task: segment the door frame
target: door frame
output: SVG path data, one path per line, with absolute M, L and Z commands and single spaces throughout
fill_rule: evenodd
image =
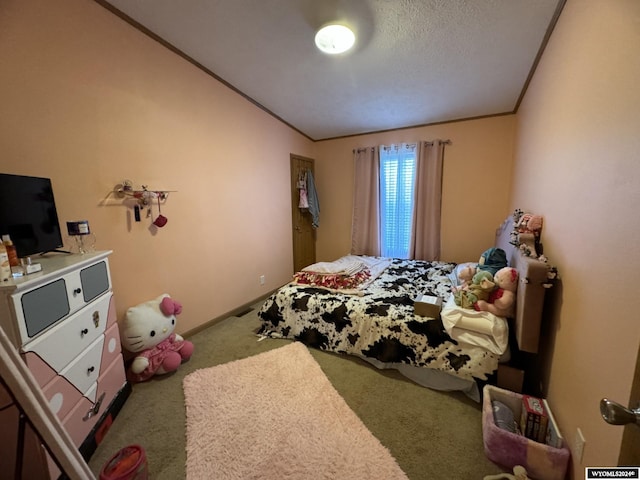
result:
M 301 169 L 309 169 L 315 175 L 315 161 L 314 159 L 294 154 L 290 154 L 291 209 L 291 213 L 293 272 L 294 273 L 311 264 L 316 262 L 316 233 L 312 225 L 311 215 L 307 212 L 302 211 L 299 207 L 300 194 L 297 188 L 298 175 Z
M 640 466 L 640 426 L 636 424 L 630 424 L 624 426 L 618 461 L 618 466 Z M 640 345 L 637 353 L 635 370 L 632 382 L 632 386 L 629 401 L 627 405 L 632 409 L 640 408 Z

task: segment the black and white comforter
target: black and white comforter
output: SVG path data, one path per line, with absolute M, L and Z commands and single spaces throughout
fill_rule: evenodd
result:
M 385 363 L 399 363 L 439 370 L 464 379 L 486 380 L 488 375 L 497 370 L 498 356 L 480 347 L 459 343 L 447 334 L 441 320 L 414 315 L 413 299 L 422 294 L 441 296 L 445 302 L 451 294 L 452 283 L 449 277 L 456 264 L 451 263 L 394 259 L 389 267 L 370 285 L 361 296 L 344 294 L 308 286 L 291 284 L 283 286 L 267 300 L 258 313 L 263 323 L 258 333 L 265 336 L 294 339 L 312 347 L 334 352 L 350 354 Z

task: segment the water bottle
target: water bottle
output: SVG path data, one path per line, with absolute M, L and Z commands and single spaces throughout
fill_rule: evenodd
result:
M 12 278 L 11 267 L 10 268 L 9 256 L 6 248 L 4 244 L 0 241 L 0 282 L 5 282 Z

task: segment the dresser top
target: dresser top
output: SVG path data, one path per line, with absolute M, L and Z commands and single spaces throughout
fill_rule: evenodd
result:
M 82 254 L 74 254 L 52 253 L 36 257 L 32 263 L 38 263 L 42 266 L 42 270 L 31 274 L 13 278 L 8 281 L 0 283 L 0 291 L 9 291 L 29 289 L 45 283 L 55 278 L 68 272 L 96 262 L 109 256 L 113 252 L 109 250 Z

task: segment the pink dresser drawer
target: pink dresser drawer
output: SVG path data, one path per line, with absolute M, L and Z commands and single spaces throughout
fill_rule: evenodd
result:
M 85 395 L 95 399 L 101 403 L 97 412 L 88 418 L 87 415 L 94 407 L 97 403 L 91 401 L 86 397 L 82 397 L 78 404 L 74 407 L 63 421 L 64 426 L 71 437 L 75 445 L 80 446 L 96 424 L 106 409 L 119 391 L 125 385 L 126 381 L 123 361 L 121 356 L 117 356 L 104 372 L 99 376 L 97 383 Z
M 27 352 L 23 354 L 23 359 L 39 385 L 43 387 L 53 380 L 57 376 L 57 372 L 37 354 L 33 352 Z
M 121 358 L 121 345 L 118 324 L 112 324 L 105 333 L 101 364 L 104 365 L 110 365 L 115 358 Z
M 82 393 L 70 383 L 67 379 L 62 376 L 57 376 L 43 388 L 44 395 L 48 401 L 50 409 L 58 416 L 61 422 L 82 397 Z

